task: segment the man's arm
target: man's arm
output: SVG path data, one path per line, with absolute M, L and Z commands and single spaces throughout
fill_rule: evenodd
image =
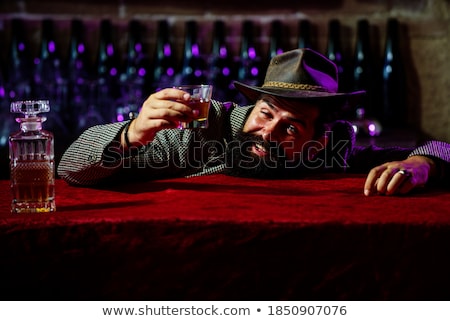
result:
M 106 149 L 116 146 L 117 150 L 120 146 L 118 139 L 125 123 L 111 123 L 113 124 L 100 125 L 94 126 L 88 129 L 80 135 L 77 140 L 70 145 L 63 155 L 58 165 L 57 174 L 71 184 L 78 185 L 92 185 L 96 184 L 105 178 L 110 176 L 119 169 L 111 163 L 107 167 L 104 163 L 104 153 Z
M 413 150 L 409 156 L 425 156 L 434 162 L 436 167 L 435 171 L 435 176 L 432 177 L 433 181 L 437 182 L 444 185 L 450 186 L 450 144 L 445 142 L 439 141 L 430 141 L 426 143 Z
M 58 166 L 58 175 L 69 183 L 75 185 L 85 185 L 114 184 L 112 183 L 147 181 L 152 179 L 191 175 L 197 171 L 196 162 L 191 162 L 190 158 L 195 150 L 196 134 L 194 130 L 184 131 L 176 129 L 163 130 L 157 133 L 152 142 L 142 147 L 132 146 L 126 149 L 121 143 L 121 137 L 127 122 L 93 126 L 84 132 L 80 136 L 65 152 Z M 202 146 L 201 141 L 197 144 Z
M 137 118 L 130 122 L 94 126 L 85 131 L 68 149 L 64 154 L 58 166 L 58 175 L 71 184 L 82 185 L 92 185 L 100 183 L 106 179 L 118 174 L 114 179 L 126 179 L 126 176 L 119 177 L 125 171 L 127 175 L 133 168 L 133 164 L 127 165 L 123 162 L 126 158 L 138 166 L 147 166 L 147 156 L 143 151 L 139 152 L 139 158 L 130 156 L 134 153 L 145 146 L 147 149 L 152 148 L 155 153 L 154 159 L 160 160 L 158 154 L 163 154 L 163 162 L 167 158 L 164 152 L 165 147 L 169 150 L 171 146 L 179 147 L 171 141 L 164 142 L 160 145 L 152 143 L 158 133 L 164 129 L 176 128 L 179 121 L 188 121 L 192 119 L 194 111 L 185 104 L 189 99 L 189 94 L 177 89 L 167 88 L 150 95 L 144 103 Z M 127 136 L 125 136 L 124 128 L 126 129 Z
M 375 194 L 389 195 L 400 194 L 405 194 L 417 187 L 421 187 L 429 183 L 448 183 L 450 162 L 450 144 L 443 142 L 431 141 L 422 145 L 411 151 L 406 159 L 389 161 L 373 168 L 368 175 L 364 187 L 364 194 L 368 196 Z

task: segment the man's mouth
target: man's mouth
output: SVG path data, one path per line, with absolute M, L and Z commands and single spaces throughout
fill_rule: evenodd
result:
M 259 143 L 256 143 L 252 145 L 251 150 L 252 152 L 260 157 L 264 157 L 268 155 L 268 151 L 267 151 L 266 147 L 265 147 Z

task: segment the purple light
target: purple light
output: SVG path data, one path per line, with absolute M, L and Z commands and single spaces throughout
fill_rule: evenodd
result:
M 370 123 L 368 126 L 369 135 L 371 136 L 375 136 L 377 134 L 376 131 L 376 125 L 374 123 Z
M 174 74 L 174 69 L 172 68 L 168 68 L 166 72 L 167 75 L 169 76 L 173 76 Z
M 111 76 L 116 76 L 117 74 L 117 69 L 115 68 L 111 68 L 110 73 Z
M 194 71 L 194 75 L 197 77 L 200 77 L 202 75 L 202 71 L 197 69 L 197 70 Z
M 25 44 L 21 42 L 21 43 L 18 44 L 18 50 L 20 51 L 24 51 L 25 49 Z
M 192 48 L 191 48 L 193 56 L 199 56 L 199 49 L 198 44 L 196 44 L 192 45 Z
M 259 68 L 253 67 L 251 69 L 251 73 L 253 76 L 257 76 L 259 72 L 258 69 Z
M 142 44 L 138 43 L 135 45 L 135 51 L 137 52 L 141 52 L 142 50 Z
M 248 50 L 248 54 L 250 59 L 252 59 L 256 58 L 256 52 L 255 48 L 251 47 Z
M 34 64 L 37 65 L 40 63 L 40 59 L 39 58 L 35 58 L 34 60 Z
M 230 69 L 228 67 L 224 67 L 222 70 L 222 74 L 225 76 L 229 76 L 230 74 Z
M 5 95 L 5 91 L 4 87 L 0 87 L 0 97 L 4 97 Z
M 225 47 L 221 47 L 219 51 L 220 58 L 221 57 L 226 57 L 227 55 L 227 48 Z
M 164 56 L 171 56 L 171 49 L 170 44 L 165 44 L 164 47 Z
M 79 53 L 83 53 L 85 51 L 85 47 L 84 44 L 79 44 L 77 50 Z
M 280 54 L 283 53 L 283 50 L 279 48 L 279 50 L 278 48 L 276 52 L 278 56 Z
M 139 68 L 138 73 L 138 75 L 142 77 L 145 76 L 146 72 L 145 68 Z
M 48 44 L 48 49 L 50 53 L 54 53 L 56 49 L 56 45 L 54 41 L 50 41 Z
M 124 116 L 122 114 L 118 114 L 117 117 L 117 121 L 120 122 L 124 120 Z
M 112 44 L 108 44 L 107 47 L 107 54 L 108 56 L 112 56 L 114 53 L 114 48 Z

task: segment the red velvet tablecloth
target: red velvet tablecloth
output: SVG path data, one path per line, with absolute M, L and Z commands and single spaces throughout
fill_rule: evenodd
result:
M 10 215 L 9 181 L 0 181 L 0 255 L 2 299 L 37 300 L 256 300 L 321 300 L 450 299 L 450 190 L 425 188 L 407 196 L 388 197 L 384 196 L 366 197 L 362 194 L 365 175 L 327 175 L 299 180 L 262 180 L 213 175 L 201 177 L 173 179 L 110 187 L 106 189 L 73 187 L 60 180 L 56 183 L 57 211 L 51 214 Z

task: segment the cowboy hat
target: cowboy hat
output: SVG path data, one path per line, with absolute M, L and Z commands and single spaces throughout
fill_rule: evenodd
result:
M 310 100 L 337 100 L 341 101 L 352 96 L 364 94 L 366 91 L 359 91 L 348 93 L 342 93 L 338 92 L 338 74 L 336 65 L 324 56 L 311 49 L 306 48 L 287 51 L 272 58 L 268 67 L 263 85 L 260 87 L 249 85 L 236 81 L 234 83 L 235 87 L 252 102 L 258 100 L 261 94 L 267 94 L 283 98 Z

